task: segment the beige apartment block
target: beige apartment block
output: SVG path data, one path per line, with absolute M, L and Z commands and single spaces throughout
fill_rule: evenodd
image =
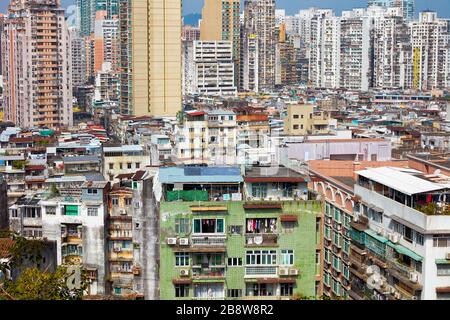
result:
M 137 116 L 149 115 L 154 116 L 175 116 L 181 108 L 182 100 L 181 69 L 182 65 L 181 56 L 181 0 L 137 0 L 131 2 L 131 19 L 132 39 L 131 43 L 132 75 L 132 113 Z
M 285 118 L 284 129 L 284 135 L 299 135 L 316 134 L 329 132 L 332 120 L 327 112 L 322 111 L 318 112 L 314 110 L 316 106 L 312 104 L 289 104 L 287 107 L 287 117 Z

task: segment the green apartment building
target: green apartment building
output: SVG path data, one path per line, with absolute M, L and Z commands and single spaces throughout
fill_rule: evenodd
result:
M 160 173 L 163 195 L 160 206 L 160 299 L 290 299 L 304 296 L 315 297 L 320 275 L 320 264 L 317 260 L 316 250 L 320 243 L 320 228 L 316 222 L 320 220 L 321 202 L 308 200 L 294 200 L 268 201 L 264 200 L 244 201 L 245 195 L 244 179 L 239 168 L 179 167 L 175 168 L 161 168 Z

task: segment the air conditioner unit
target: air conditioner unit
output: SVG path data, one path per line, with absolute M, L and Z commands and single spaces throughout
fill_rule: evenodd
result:
M 189 239 L 187 238 L 180 238 L 179 240 L 179 244 L 182 246 L 188 246 L 189 244 Z
M 415 272 L 411 272 L 409 276 L 410 281 L 414 283 L 417 283 L 418 281 L 418 274 Z
M 372 266 L 368 266 L 366 269 L 366 273 L 367 275 L 371 275 L 375 272 L 374 271 Z
M 189 269 L 180 269 L 180 276 L 184 277 L 189 276 Z
M 394 297 L 399 300 L 403 297 L 402 296 L 398 291 L 394 293 Z
M 289 275 L 289 270 L 288 268 L 280 267 L 279 270 L 279 275 L 281 276 L 285 276 Z
M 126 210 L 120 210 L 120 214 L 122 215 L 126 215 L 127 214 Z
M 168 245 L 176 245 L 177 239 L 178 238 L 167 238 L 166 241 Z
M 353 222 L 358 222 L 359 220 L 359 219 L 358 215 L 354 215 L 353 218 Z
M 121 252 L 122 250 L 122 248 L 120 247 L 114 247 L 113 250 L 115 252 Z
M 289 268 L 289 275 L 293 276 L 297 276 L 299 274 L 299 270 L 295 268 L 291 268 L 290 270 Z
M 383 233 L 383 229 L 380 227 L 376 227 L 376 232 L 378 235 L 382 235 Z
M 446 253 L 446 260 L 450 260 L 450 252 L 448 253 Z
M 392 241 L 390 242 L 397 243 L 399 242 L 399 235 L 397 234 L 391 234 L 390 240 Z

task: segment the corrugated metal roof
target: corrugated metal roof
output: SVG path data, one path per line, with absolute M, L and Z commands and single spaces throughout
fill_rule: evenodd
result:
M 382 167 L 378 168 L 373 168 L 355 172 L 359 175 L 406 194 L 411 195 L 445 189 L 445 185 L 437 184 L 415 176 L 414 173 L 420 173 L 419 171 L 411 170 L 406 171 L 399 168 Z
M 240 169 L 236 167 L 171 167 L 169 168 L 161 168 L 159 174 L 161 183 L 232 183 L 242 182 L 243 179 L 240 173 Z

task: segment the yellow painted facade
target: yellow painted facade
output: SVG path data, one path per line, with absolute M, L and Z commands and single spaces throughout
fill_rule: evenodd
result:
M 176 116 L 177 112 L 181 110 L 182 100 L 181 77 L 181 0 L 137 0 L 132 2 L 132 20 L 133 26 L 132 31 L 133 89 L 133 114 L 137 116 Z

